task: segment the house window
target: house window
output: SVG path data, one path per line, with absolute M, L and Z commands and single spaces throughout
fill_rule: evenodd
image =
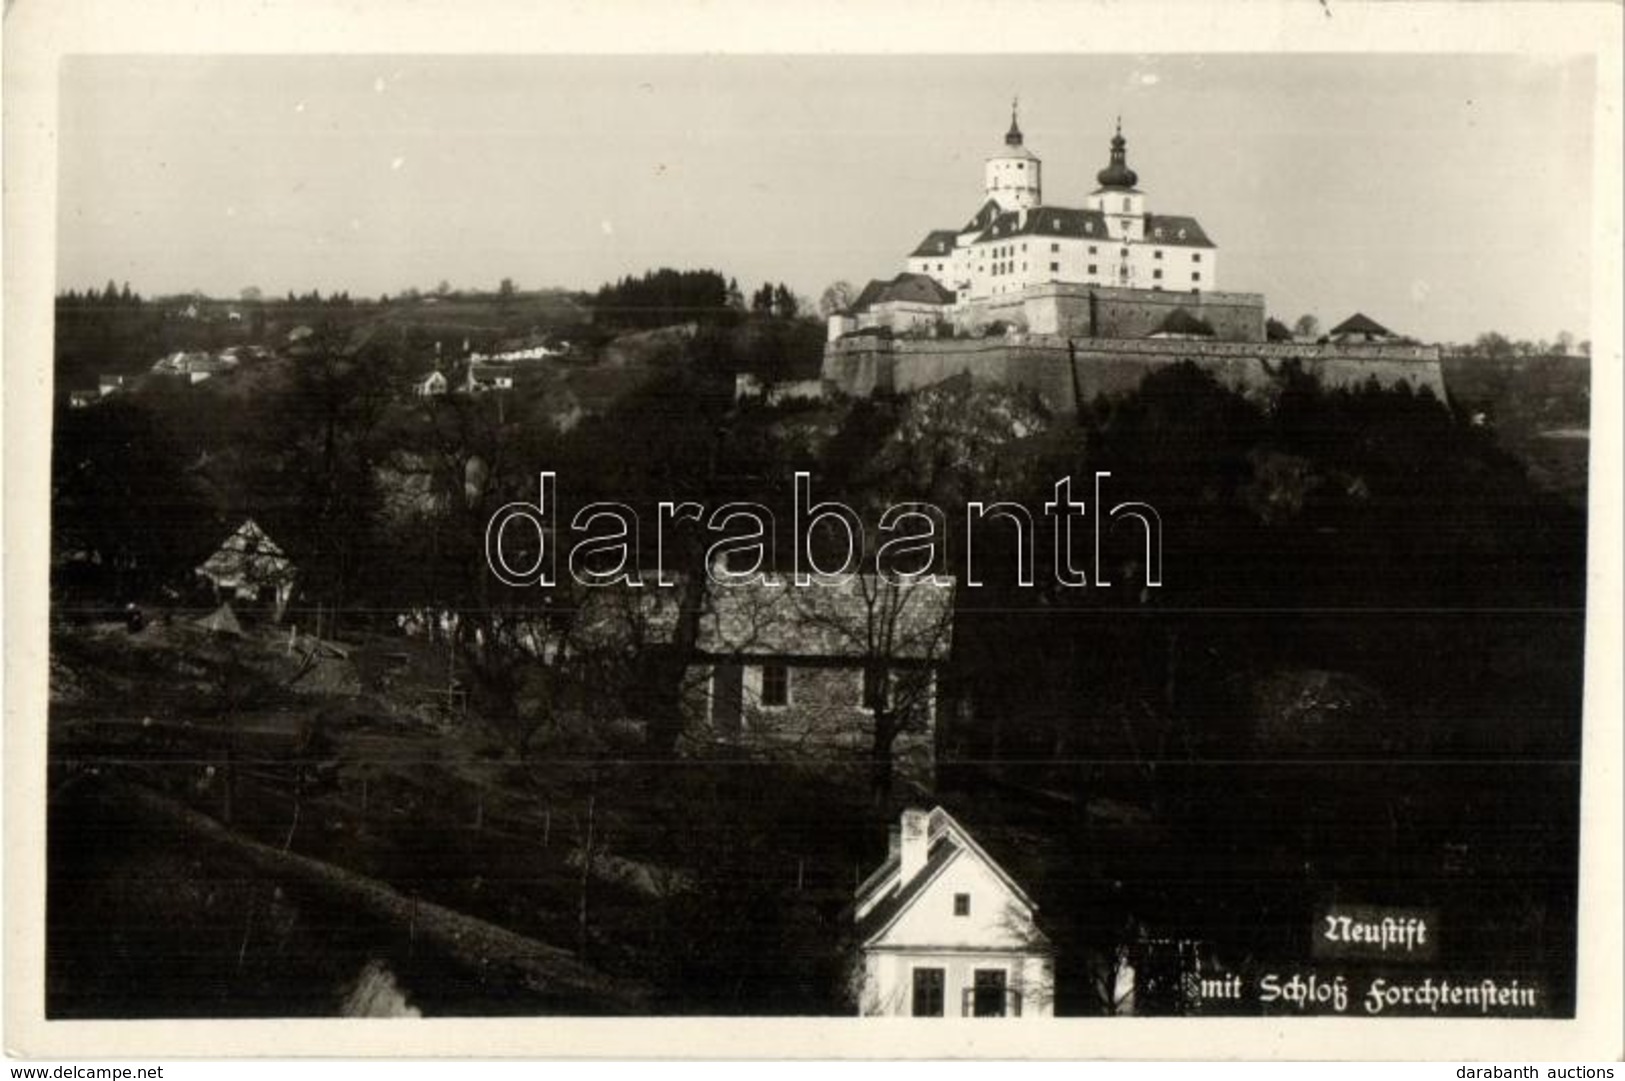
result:
M 1006 972 L 1002 969 L 975 969 L 972 993 L 972 1015 L 976 1017 L 1001 1017 L 1006 1015 Z
M 1097 246 L 1089 246 L 1088 250 L 1088 254 L 1093 255 L 1097 254 Z
M 878 708 L 884 709 L 890 705 L 889 674 L 886 669 L 879 667 L 864 667 L 862 677 L 861 702 L 865 710 L 873 711 Z
M 789 703 L 789 668 L 782 664 L 769 664 L 762 667 L 761 703 L 764 707 L 771 708 L 786 707 Z
M 970 915 L 970 894 L 966 893 L 956 893 L 953 899 L 954 915 L 957 917 L 966 917 Z
M 1161 249 L 1156 249 L 1153 253 L 1153 258 L 1160 261 L 1163 257 L 1163 253 Z
M 1201 280 L 1200 272 L 1193 272 L 1191 279 L 1193 282 L 1197 282 Z
M 1153 279 L 1162 279 L 1162 270 L 1159 268 L 1153 271 Z
M 1192 254 L 1192 262 L 1201 262 L 1201 253 L 1196 252 Z
M 1050 249 L 1052 253 L 1058 253 L 1060 249 L 1058 243 L 1052 243 Z
M 1131 198 L 1125 197 L 1123 200 L 1123 211 L 1126 213 L 1131 211 L 1132 207 L 1132 203 Z
M 941 968 L 914 968 L 913 973 L 913 992 L 912 1017 L 944 1017 L 944 994 L 945 970 Z
M 1093 275 L 1098 273 L 1098 268 L 1097 264 L 1088 264 L 1088 274 Z
M 1127 258 L 1129 255 L 1129 249 L 1125 247 L 1120 250 L 1120 256 L 1123 258 Z

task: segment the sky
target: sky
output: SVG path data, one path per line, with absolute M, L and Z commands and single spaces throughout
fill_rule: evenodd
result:
M 596 289 L 602 282 L 660 266 L 720 269 L 749 291 L 769 279 L 815 299 L 831 281 L 893 276 L 928 229 L 960 226 L 982 202 L 982 161 L 1001 144 L 1015 95 L 1028 147 L 1043 159 L 1045 203 L 1079 207 L 1104 164 L 1117 115 L 1150 212 L 1194 215 L 1219 246 L 1221 289 L 1265 293 L 1268 312 L 1289 322 L 1308 312 L 1328 326 L 1357 310 L 1424 340 L 1461 341 L 1493 329 L 1515 338 L 1586 337 L 1590 315 L 1593 62 L 1584 56 L 1185 54 L 1169 56 L 69 56 L 60 68 L 57 287 L 86 289 L 114 279 L 150 296 L 194 290 L 233 297 L 246 287 L 372 296 L 434 286 Z

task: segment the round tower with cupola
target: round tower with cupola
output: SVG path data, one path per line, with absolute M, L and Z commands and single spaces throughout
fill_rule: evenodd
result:
M 1041 160 L 1029 149 L 1025 147 L 1017 116 L 1017 103 L 1013 102 L 1010 128 L 1004 137 L 1004 145 L 985 160 L 985 191 L 987 198 L 995 200 L 1003 210 L 1027 209 L 1041 204 Z

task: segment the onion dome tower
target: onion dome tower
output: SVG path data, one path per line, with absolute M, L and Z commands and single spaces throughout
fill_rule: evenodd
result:
M 1114 239 L 1141 240 L 1144 234 L 1144 195 L 1137 188 L 1138 174 L 1128 166 L 1126 159 L 1126 141 L 1122 134 L 1120 116 L 1111 145 L 1109 165 L 1097 174 L 1099 186 L 1086 201 L 1087 208 L 1102 212 L 1107 218 L 1108 229 Z
M 1135 190 L 1138 180 L 1137 173 L 1126 165 L 1126 143 L 1121 130 L 1121 117 L 1117 119 L 1115 134 L 1111 142 L 1110 164 L 1096 175 L 1102 189 Z

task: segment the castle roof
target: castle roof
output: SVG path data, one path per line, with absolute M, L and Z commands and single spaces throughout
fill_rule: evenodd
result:
M 1004 145 L 997 151 L 988 158 L 1038 160 L 1036 155 L 1025 147 L 1017 116 L 1018 102 L 1012 101 L 1011 125 L 1004 138 Z
M 937 229 L 928 233 L 915 250 L 910 253 L 910 257 L 925 257 L 950 254 L 956 246 L 958 231 L 951 229 Z
M 1163 245 L 1202 248 L 1212 248 L 1216 246 L 1207 235 L 1195 218 L 1181 215 L 1145 214 L 1145 237 L 1150 242 Z
M 996 200 L 988 198 L 972 216 L 960 232 L 980 231 L 984 229 L 1003 211 Z
M 1102 211 L 1052 206 L 1040 206 L 1024 211 L 1001 211 L 992 217 L 972 243 L 1025 235 L 1068 237 L 1112 241 L 1107 225 L 1107 217 Z M 1195 218 L 1178 215 L 1149 215 L 1145 216 L 1145 241 L 1160 246 L 1198 248 L 1215 248 Z
M 1109 239 L 1105 216 L 1100 211 L 1049 206 L 1039 206 L 1027 210 L 1024 215 L 1018 211 L 1001 212 L 983 229 L 975 242 L 1021 235 L 1042 235 Z
M 923 274 L 903 273 L 888 281 L 870 280 L 848 310 L 852 313 L 863 311 L 877 304 L 891 302 L 907 302 L 943 305 L 952 304 L 955 298 L 954 292 L 943 287 L 935 279 Z
M 1328 334 L 1333 338 L 1348 335 L 1356 335 L 1392 337 L 1393 333 L 1362 313 L 1356 313 L 1330 330 Z
M 988 159 L 1018 159 L 1036 161 L 1040 160 L 1037 155 L 1023 145 L 1019 144 L 1008 144 L 1000 146 L 995 152 L 987 155 Z

